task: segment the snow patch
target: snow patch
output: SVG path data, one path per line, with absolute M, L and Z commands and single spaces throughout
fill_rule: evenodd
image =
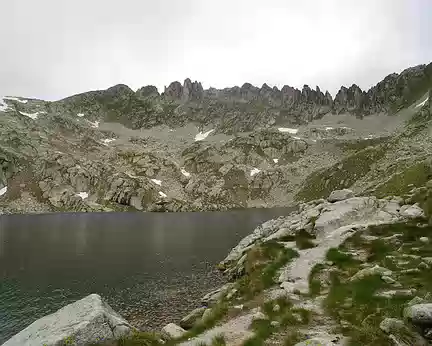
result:
M 274 163 L 278 163 L 279 159 L 273 159 Z
M 115 138 L 110 138 L 112 139 L 103 139 L 102 142 L 105 146 L 108 146 L 108 144 L 116 140 Z
M 128 172 L 124 173 L 131 178 L 139 178 L 137 176 Z
M 251 177 L 259 173 L 260 172 L 262 171 L 256 168 L 253 168 L 250 173 L 250 175 Z
M 30 118 L 34 120 L 36 120 L 40 114 L 44 114 L 47 112 L 40 112 L 32 113 L 28 113 L 20 111 L 19 112 L 19 113 Z
M 0 111 L 2 111 L 2 112 L 7 110 L 8 109 L 8 105 L 4 102 L 4 98 L 1 98 L 0 96 Z
M 214 129 L 210 130 L 204 133 L 200 132 L 195 136 L 195 141 L 199 141 L 203 140 L 208 137 L 208 135 L 214 131 Z
M 160 186 L 161 186 L 162 181 L 160 180 L 154 179 L 150 179 L 152 182 Z
M 100 123 L 99 121 L 91 122 L 90 120 L 89 122 L 93 128 L 98 128 Z
M 164 192 L 159 191 L 159 195 L 164 198 L 168 197 L 167 196 Z
M 298 140 L 302 139 L 300 137 L 294 136 L 293 137 L 294 139 Z
M 189 177 L 190 177 L 191 174 L 188 172 L 182 167 L 181 170 L 181 172 L 184 176 Z
M 80 192 L 77 194 L 75 194 L 83 200 L 88 198 L 88 196 L 89 196 L 87 192 Z
M 325 127 L 325 130 L 328 131 L 335 129 L 332 127 Z
M 427 97 L 426 100 L 425 100 L 416 106 L 416 108 L 423 107 L 426 103 L 427 101 L 428 103 L 429 97 Z
M 29 101 L 28 100 L 16 98 L 17 97 L 4 97 L 4 99 L 16 101 L 21 103 L 25 104 Z
M 294 134 L 297 134 L 298 130 L 299 129 L 289 128 L 284 128 L 280 127 L 279 129 L 278 127 L 279 132 Z
M 84 113 L 79 113 L 78 112 L 77 117 L 84 117 Z
M 7 186 L 6 186 L 0 189 L 0 196 L 4 195 L 7 191 Z

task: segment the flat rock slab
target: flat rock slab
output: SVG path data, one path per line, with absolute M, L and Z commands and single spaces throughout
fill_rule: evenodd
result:
M 253 332 L 249 330 L 254 317 L 253 313 L 234 318 L 223 324 L 219 326 L 213 328 L 205 332 L 197 337 L 191 339 L 178 345 L 185 346 L 196 346 L 205 344 L 210 346 L 215 337 L 219 336 L 223 336 L 227 346 L 233 345 L 241 345 L 245 341 L 253 336 Z
M 70 345 L 88 345 L 103 342 L 107 342 L 118 339 L 131 333 L 134 329 L 130 324 L 117 313 L 97 294 L 92 294 L 84 298 L 60 309 L 56 312 L 41 318 L 36 321 L 4 343 L 3 346 L 32 346 L 36 345 L 53 346 L 61 345 L 65 344 Z

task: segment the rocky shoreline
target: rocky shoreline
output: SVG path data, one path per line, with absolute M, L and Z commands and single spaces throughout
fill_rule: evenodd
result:
M 432 323 L 431 297 L 426 294 L 428 287 L 406 290 L 404 275 L 410 275 L 412 281 L 428 272 L 431 263 L 432 249 L 428 246 L 431 226 L 427 224 L 425 205 L 408 203 L 400 197 L 388 197 L 384 199 L 373 197 L 356 197 L 351 190 L 334 191 L 328 198 L 303 204 L 288 216 L 270 220 L 259 226 L 238 244 L 218 266 L 230 282 L 204 296 L 199 306 L 184 317 L 179 324 L 169 323 L 159 332 L 148 334 L 140 332 L 105 305 L 97 295 L 89 296 L 37 321 L 5 343 L 6 346 L 42 343 L 52 346 L 69 339 L 75 345 L 103 344 L 121 339 L 120 344 L 155 345 L 163 343 L 163 339 L 178 345 L 214 345 L 222 342 L 227 345 L 237 345 L 250 342 L 271 342 L 275 344 L 306 345 L 305 341 L 323 345 L 348 345 L 350 339 L 361 337 L 355 326 L 341 316 L 333 316 L 329 306 L 335 284 L 327 275 L 338 275 L 341 280 L 348 274 L 346 285 L 354 285 L 376 278 L 380 283 L 370 294 L 390 304 L 401 304 L 397 311 L 380 308 L 366 318 L 376 330 L 370 340 L 389 340 L 397 345 L 426 345 Z M 396 258 L 391 250 L 399 248 L 395 255 L 412 260 L 413 269 L 386 264 L 392 269 L 385 268 L 376 258 L 375 247 L 387 243 L 387 247 L 380 256 L 389 253 L 385 258 Z M 372 235 L 391 228 L 397 229 L 385 238 Z M 354 309 L 353 305 L 342 304 L 339 308 Z M 371 316 L 382 318 L 377 326 Z M 413 248 L 419 248 L 417 256 L 410 252 Z M 355 243 L 358 249 L 345 250 Z M 104 323 L 108 323 L 110 329 L 104 329 Z M 404 228 L 411 230 L 405 234 Z M 349 299 L 357 299 L 355 295 Z

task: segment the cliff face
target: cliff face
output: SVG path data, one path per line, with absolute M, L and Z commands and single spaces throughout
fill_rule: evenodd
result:
M 118 121 L 131 128 L 150 128 L 157 125 L 167 125 L 171 127 L 177 127 L 193 122 L 200 126 L 210 126 L 218 132 L 231 133 L 254 130 L 259 127 L 267 127 L 279 124 L 304 124 L 330 113 L 337 114 L 349 114 L 360 117 L 378 113 L 392 114 L 412 103 L 432 86 L 432 64 L 409 68 L 398 74 L 391 74 L 369 90 L 365 91 L 355 84 L 349 87 L 342 86 L 334 98 L 327 92 L 323 93 L 318 86 L 314 89 L 305 84 L 301 90 L 286 85 L 280 90 L 276 87 L 271 88 L 265 83 L 260 88 L 248 83 L 230 88 L 218 89 L 212 88 L 204 90 L 200 82 L 186 79 L 182 85 L 179 81 L 172 82 L 161 95 L 153 85 L 145 86 L 134 92 L 126 85 L 117 85 L 106 90 L 89 92 L 73 96 L 51 104 L 52 109 L 63 112 L 80 111 L 92 117 L 109 121 Z

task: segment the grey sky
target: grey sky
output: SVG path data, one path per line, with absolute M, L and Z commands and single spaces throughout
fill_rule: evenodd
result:
M 2 0 L 0 27 L 2 35 L 0 59 L 0 95 L 12 95 L 56 99 L 92 89 L 102 89 L 118 83 L 124 83 L 135 89 L 148 84 L 156 85 L 160 91 L 173 80 L 183 81 L 186 77 L 201 81 L 205 88 L 240 85 L 247 81 L 260 87 L 264 82 L 280 87 L 286 84 L 297 87 L 308 84 L 312 87 L 318 85 L 334 94 L 342 84 L 349 85 L 355 83 L 366 89 L 388 74 L 416 64 L 432 61 L 432 0 L 237 0 L 124 0 L 120 1 L 108 0 Z

